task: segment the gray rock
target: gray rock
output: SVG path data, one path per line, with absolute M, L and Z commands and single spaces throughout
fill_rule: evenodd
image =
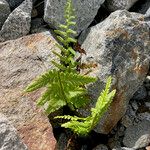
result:
M 150 90 L 150 76 L 147 76 L 144 82 L 144 85 L 149 92 Z
M 105 145 L 101 144 L 92 149 L 93 150 L 108 150 L 108 147 Z
M 73 0 L 75 11 L 76 9 L 75 13 L 77 20 L 77 29 L 78 33 L 83 30 L 87 28 L 93 20 L 97 13 L 101 5 L 104 1 L 105 0 L 93 0 L 95 1 L 87 0 L 82 1 L 80 0 Z M 64 23 L 64 7 L 66 3 L 66 0 L 49 0 L 45 0 L 45 9 L 44 18 L 45 22 L 46 22 L 53 28 L 57 28 L 59 23 Z
M 15 39 L 28 34 L 30 30 L 31 15 L 32 7 L 32 0 L 25 0 L 22 4 L 13 11 L 9 16 L 2 27 L 1 31 L 0 32 L 1 40 L 3 41 Z
M 106 6 L 109 11 L 114 11 L 119 10 L 122 9 L 120 10 L 126 9 L 127 10 L 132 7 L 134 3 L 138 1 L 139 0 L 106 0 L 105 3 Z
M 132 99 L 137 100 L 141 100 L 145 98 L 146 98 L 147 94 L 147 90 L 146 89 L 143 85 L 141 86 L 140 87 L 135 93 L 136 94 L 134 94 Z
M 145 147 L 149 145 L 150 141 L 150 121 L 144 120 L 142 122 L 137 125 L 128 127 L 125 132 L 125 135 L 123 141 L 124 145 L 131 148 L 137 149 Z
M 115 148 L 111 150 L 136 150 L 132 148 L 123 147 L 119 147 L 121 148 Z
M 125 10 L 121 10 L 113 13 L 106 19 L 98 25 L 92 27 L 88 35 L 82 45 L 82 48 L 86 50 L 87 55 L 82 57 L 82 62 L 90 65 L 94 64 L 94 67 L 89 75 L 98 77 L 98 81 L 88 87 L 90 93 L 93 100 L 90 101 L 90 105 L 84 109 L 80 110 L 80 113 L 85 116 L 89 114 L 91 107 L 94 107 L 95 103 L 100 92 L 103 88 L 105 84 L 107 77 L 111 75 L 113 79 L 112 87 L 116 89 L 117 93 L 107 113 L 100 122 L 95 131 L 103 133 L 108 133 L 112 129 L 125 113 L 129 102 L 133 95 L 142 84 L 145 78 L 148 71 L 149 65 L 149 61 L 148 57 L 150 49 L 149 34 L 149 28 L 147 24 L 143 20 L 143 15 L 138 14 L 134 13 L 130 13 Z M 87 72 L 87 69 L 83 69 L 82 72 L 83 73 Z
M 149 8 L 146 12 L 145 15 L 148 17 L 150 17 L 150 5 Z
M 0 150 L 27 150 L 27 146 L 23 143 L 17 133 L 17 131 L 13 126 L 7 119 L 5 116 L 0 113 Z
M 10 12 L 9 3 L 8 5 L 7 1 L 3 0 L 0 0 L 0 30 L 3 24 L 7 18 L 11 11 Z

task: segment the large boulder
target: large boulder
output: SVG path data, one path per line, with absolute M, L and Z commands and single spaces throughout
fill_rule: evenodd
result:
M 2 26 L 5 21 L 10 13 L 10 8 L 8 3 L 6 3 L 8 2 L 4 0 L 0 0 L 0 30 Z
M 32 0 L 25 0 L 22 4 L 15 9 L 9 16 L 3 25 L 1 30 L 0 33 L 0 42 L 3 41 L 15 39 L 28 34 L 30 30 L 31 17 L 32 5 Z
M 84 109 L 80 110 L 80 113 L 85 116 L 89 114 L 90 108 L 95 106 L 95 104 L 100 92 L 104 87 L 107 77 L 111 75 L 113 79 L 112 88 L 117 90 L 116 95 L 108 111 L 99 123 L 95 130 L 101 133 L 108 133 L 117 123 L 125 113 L 129 102 L 133 95 L 138 89 L 142 84 L 145 78 L 149 68 L 149 59 L 148 57 L 150 52 L 149 29 L 148 25 L 145 23 L 143 15 L 135 13 L 130 13 L 125 10 L 121 10 L 113 13 L 105 20 L 99 24 L 93 27 L 88 30 L 89 33 L 83 43 L 81 48 L 85 49 L 87 55 L 83 56 L 82 59 L 83 66 L 93 66 L 93 70 L 90 75 L 98 77 L 98 81 L 94 84 L 88 87 L 92 99 L 89 105 Z M 81 35 L 81 39 L 85 38 L 85 35 Z M 85 73 L 87 69 L 86 68 L 81 72 Z
M 27 150 L 27 146 L 23 143 L 17 133 L 17 131 L 4 115 L 0 113 L 0 150 Z
M 109 11 L 114 11 L 122 9 L 126 9 L 127 10 L 132 7 L 134 3 L 138 1 L 139 0 L 106 0 L 105 3 L 106 6 Z
M 52 127 L 48 119 L 41 110 L 41 109 L 36 106 L 36 101 L 39 97 L 41 93 L 41 90 L 30 94 L 26 94 L 23 92 L 26 86 L 38 75 L 44 72 L 48 69 L 52 68 L 52 65 L 50 65 L 50 60 L 55 59 L 51 49 L 55 48 L 54 47 L 55 41 L 49 32 L 42 33 L 24 37 L 19 39 L 5 42 L 0 44 L 0 104 L 0 112 L 7 116 L 8 119 L 12 122 L 14 126 L 17 130 L 24 143 L 28 146 L 29 149 L 34 150 L 54 150 L 56 145 L 56 141 L 53 135 Z
M 95 1 L 87 0 L 82 1 L 80 0 L 73 0 L 74 7 L 75 9 L 75 13 L 77 20 L 77 29 L 78 33 L 88 27 L 93 20 L 97 13 L 101 5 L 104 1 L 105 0 L 93 0 Z M 65 20 L 64 17 L 64 13 L 65 9 L 64 9 L 66 2 L 66 0 L 49 0 L 45 0 L 45 5 L 44 20 L 51 26 L 49 27 L 57 28 L 59 23 L 63 24 Z

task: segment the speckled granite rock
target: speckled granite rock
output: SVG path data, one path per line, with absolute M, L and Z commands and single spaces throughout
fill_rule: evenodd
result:
M 126 130 L 125 135 L 123 142 L 125 146 L 136 149 L 143 148 L 149 145 L 150 141 L 150 121 L 144 120 L 142 122 L 137 125 L 128 127 Z
M 10 40 L 18 38 L 22 36 L 24 36 L 28 34 L 30 30 L 31 15 L 32 7 L 32 0 L 25 0 L 22 4 L 15 9 L 8 17 L 4 24 L 3 24 L 2 28 L 0 32 L 0 42 L 8 40 Z
M 77 21 L 77 29 L 78 33 L 83 30 L 87 28 L 93 20 L 97 13 L 101 5 L 105 0 L 93 0 L 95 1 L 87 0 L 82 1 L 80 0 L 73 0 L 76 15 Z M 44 18 L 45 22 L 46 22 L 51 26 L 49 27 L 57 28 L 59 23 L 64 23 L 64 16 L 63 18 L 64 12 L 64 7 L 66 3 L 66 0 L 49 0 L 45 0 L 45 9 Z
M 131 9 L 131 7 L 134 3 L 138 1 L 139 0 L 106 0 L 105 4 L 108 10 L 110 11 L 114 11 L 122 9 L 124 9 L 128 10 L 130 7 Z
M 28 150 L 26 145 L 21 141 L 19 135 L 18 137 L 17 131 L 4 115 L 0 113 L 0 150 Z
M 7 1 L 3 0 L 0 0 L 0 30 L 3 24 L 7 18 L 11 11 L 10 10 L 9 3 L 8 5 Z
M 105 20 L 99 24 L 90 28 L 90 31 L 82 45 L 82 48 L 86 50 L 87 55 L 82 57 L 82 63 L 86 63 L 89 65 L 94 64 L 95 68 L 93 70 L 90 75 L 99 77 L 99 80 L 94 84 L 89 87 L 89 92 L 93 99 L 88 106 L 84 109 L 80 110 L 80 113 L 85 116 L 89 114 L 89 109 L 94 106 L 95 103 L 100 92 L 103 88 L 107 78 L 110 74 L 113 78 L 112 88 L 116 88 L 117 93 L 113 101 L 109 110 L 100 122 L 95 131 L 102 133 L 108 133 L 117 123 L 125 113 L 129 102 L 133 95 L 142 84 L 148 72 L 149 68 L 149 54 L 150 52 L 149 29 L 148 25 L 145 23 L 143 15 L 138 14 L 134 13 L 130 13 L 125 10 L 121 10 L 113 13 Z M 83 73 L 85 73 L 87 69 L 83 69 Z
M 36 105 L 35 102 L 40 95 L 41 91 L 39 91 L 29 94 L 25 94 L 23 91 L 28 84 L 38 75 L 39 75 L 43 72 L 48 68 L 53 68 L 50 64 L 50 60 L 55 57 L 51 51 L 54 47 L 55 41 L 49 32 L 42 33 L 24 37 L 19 39 L 5 42 L 0 44 L 0 104 L 0 112 L 6 115 L 13 124 L 16 129 L 17 129 L 19 134 L 23 141 L 28 147 L 31 150 L 54 150 L 56 145 L 56 141 L 53 135 L 52 128 L 47 117 L 43 113 Z

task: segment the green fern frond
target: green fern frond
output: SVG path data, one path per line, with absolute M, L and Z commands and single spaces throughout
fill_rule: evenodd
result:
M 75 116 L 75 118 L 73 117 L 68 117 L 70 121 L 61 125 L 61 126 L 65 128 L 69 128 L 75 132 L 76 133 L 80 135 L 87 135 L 98 123 L 100 119 L 107 110 L 112 101 L 114 96 L 116 92 L 116 90 L 114 90 L 111 92 L 109 92 L 111 84 L 111 77 L 109 77 L 107 81 L 105 89 L 102 91 L 96 103 L 96 104 L 95 108 L 92 108 L 91 111 L 91 115 L 83 119 Z M 62 118 L 67 119 L 66 115 L 65 118 L 63 116 L 59 116 L 56 118 Z
M 50 113 L 59 108 L 63 106 L 69 104 L 67 105 L 73 106 L 77 108 L 86 104 L 86 99 L 83 99 L 83 97 L 87 94 L 85 88 L 80 86 L 91 83 L 96 81 L 96 79 L 92 77 L 85 76 L 80 74 L 66 71 L 63 72 L 59 70 L 52 70 L 50 71 L 49 71 L 40 76 L 31 83 L 26 89 L 27 92 L 31 92 L 40 88 L 46 86 L 47 88 L 46 92 L 42 94 L 41 98 L 38 100 L 37 104 L 41 106 L 43 106 L 47 105 L 46 112 L 48 112 Z M 57 103 L 58 100 L 60 103 L 61 104 Z
M 54 70 L 50 70 L 36 78 L 31 84 L 29 84 L 25 90 L 27 92 L 31 92 L 36 90 L 42 87 L 45 87 L 48 83 L 53 82 L 58 79 L 56 79 L 57 75 L 56 77 L 57 71 L 55 69 Z

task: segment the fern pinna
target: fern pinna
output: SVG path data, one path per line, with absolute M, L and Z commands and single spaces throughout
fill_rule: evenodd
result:
M 105 89 L 102 91 L 96 103 L 96 104 L 95 108 L 92 108 L 91 111 L 91 115 L 85 118 L 81 118 L 76 116 L 73 116 L 75 117 L 67 115 L 63 116 L 58 116 L 54 118 L 58 118 L 65 119 L 71 120 L 70 121 L 61 125 L 61 126 L 65 128 L 69 128 L 79 135 L 84 136 L 88 134 L 97 124 L 99 121 L 99 120 L 107 110 L 112 101 L 113 98 L 116 92 L 116 90 L 109 92 L 111 84 L 111 77 L 109 77 L 107 81 Z
M 31 92 L 43 87 L 46 87 L 47 89 L 42 95 L 37 102 L 38 105 L 43 106 L 44 106 L 46 113 L 49 114 L 53 112 L 66 105 L 67 105 L 73 110 L 75 109 L 73 108 L 78 108 L 86 104 L 87 100 L 87 95 L 86 97 L 87 92 L 84 85 L 91 83 L 96 81 L 96 79 L 92 77 L 81 75 L 76 71 L 77 63 L 74 58 L 75 56 L 75 52 L 71 46 L 70 45 L 71 43 L 75 43 L 76 39 L 72 37 L 77 33 L 75 31 L 70 28 L 76 24 L 73 20 L 76 18 L 73 14 L 74 11 L 72 5 L 71 0 L 68 0 L 66 6 L 65 11 L 65 15 L 66 21 L 65 25 L 60 25 L 58 30 L 54 31 L 59 35 L 57 37 L 59 41 L 62 45 L 58 44 L 56 46 L 60 48 L 61 52 L 62 53 L 58 53 L 54 51 L 53 52 L 54 54 L 59 57 L 59 63 L 54 61 L 51 62 L 55 65 L 56 69 L 50 70 L 35 79 L 26 89 L 27 92 Z

